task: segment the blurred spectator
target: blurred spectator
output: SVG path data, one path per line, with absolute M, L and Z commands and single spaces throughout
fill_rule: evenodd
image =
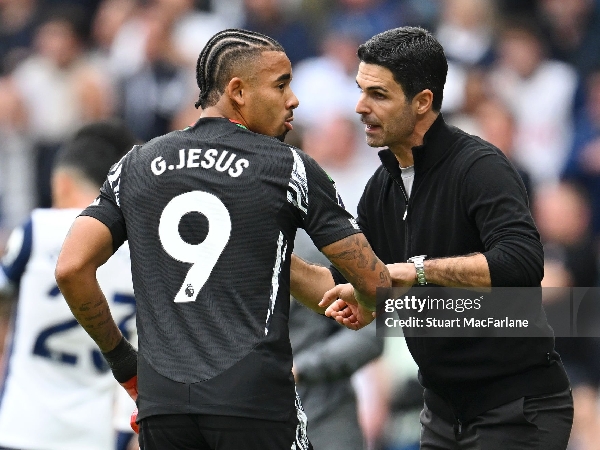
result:
M 29 55 L 33 41 L 35 30 L 38 25 L 41 18 L 39 4 L 38 0 L 0 0 L 0 76 L 9 73 L 14 67 L 19 62 Z
M 404 25 L 406 18 L 404 8 L 404 2 L 395 0 L 335 0 L 334 7 L 330 14 L 329 30 L 341 34 L 351 34 L 356 35 L 361 43 L 375 35 L 388 29 L 395 28 Z
M 557 185 L 542 188 L 536 196 L 534 215 L 545 249 L 545 276 L 542 284 L 543 288 L 556 287 L 589 287 L 598 285 L 598 255 L 595 247 L 592 243 L 590 231 L 590 210 L 586 197 L 573 185 L 564 182 Z M 590 335 L 591 337 L 556 337 L 556 348 L 563 361 L 571 382 L 574 401 L 574 419 L 569 448 L 580 450 L 596 450 L 600 441 L 600 413 L 598 399 L 600 383 L 600 335 Z M 592 290 L 593 296 L 582 300 L 577 315 L 598 322 L 599 314 L 597 290 Z M 544 303 L 550 318 L 560 305 Z M 582 335 L 586 335 L 585 330 L 578 330 Z
M 321 56 L 305 60 L 293 68 L 293 77 L 292 86 L 300 102 L 300 106 L 294 111 L 295 123 L 307 127 L 311 127 L 324 122 L 335 116 L 353 114 L 358 96 L 358 90 L 355 79 L 359 61 L 356 53 L 358 46 L 361 42 L 355 34 L 349 33 L 343 34 L 332 32 L 326 36 L 322 45 L 322 52 Z
M 143 18 L 143 23 L 146 33 L 144 61 L 143 65 L 131 75 L 124 78 L 119 85 L 119 113 L 139 140 L 146 141 L 166 133 L 171 130 L 171 123 L 175 116 L 184 106 L 186 102 L 193 102 L 190 91 L 193 82 L 190 78 L 189 70 L 174 48 L 172 32 L 172 23 L 163 17 L 159 8 L 154 7 L 145 11 Z
M 458 127 L 471 134 L 480 135 L 480 128 L 475 116 L 479 105 L 489 97 L 489 89 L 487 83 L 486 72 L 481 68 L 474 66 L 464 70 L 458 63 L 449 63 L 449 70 L 446 84 L 444 88 L 444 103 L 442 107 L 442 111 L 447 117 L 448 122 Z
M 242 24 L 242 28 L 265 34 L 277 40 L 284 48 L 293 66 L 304 59 L 315 56 L 317 52 L 314 36 L 309 27 L 296 13 L 285 8 L 285 4 L 280 0 L 243 0 L 245 19 Z
M 147 61 L 147 42 L 151 28 L 148 16 L 155 15 L 163 21 L 170 34 L 171 57 L 193 69 L 201 49 L 210 37 L 215 33 L 223 29 L 238 25 L 237 18 L 196 9 L 196 2 L 192 0 L 147 0 L 136 9 L 135 14 L 130 14 L 125 22 L 119 27 L 112 40 L 109 52 L 111 64 L 120 77 L 127 77 L 140 70 Z M 221 1 L 223 7 L 235 0 Z M 120 4 L 127 0 L 115 0 Z
M 194 69 L 200 52 L 210 37 L 219 31 L 239 25 L 233 17 L 221 16 L 211 12 L 195 10 L 195 0 L 152 0 L 150 3 L 156 6 L 161 17 L 172 26 L 172 36 L 174 48 L 189 66 Z
M 589 74 L 585 80 L 585 98 L 584 105 L 575 118 L 575 130 L 572 148 L 567 161 L 563 175 L 564 179 L 573 181 L 581 185 L 586 191 L 591 201 L 592 217 L 592 231 L 597 240 L 600 235 L 600 67 Z
M 375 323 L 358 332 L 349 330 L 326 318 L 315 320 L 314 314 L 294 301 L 290 308 L 290 338 L 294 352 L 294 369 L 297 379 L 298 391 L 308 419 L 308 435 L 315 449 L 363 449 L 363 440 L 368 442 L 372 435 L 372 421 L 366 421 L 358 414 L 375 400 L 372 389 L 374 381 L 371 377 L 368 363 L 380 355 L 383 350 L 383 340 L 375 337 Z M 366 146 L 359 130 L 359 122 L 341 114 L 324 117 L 322 122 L 313 124 L 302 132 L 295 130 L 304 150 L 318 162 L 333 180 L 346 209 L 356 217 L 358 203 L 365 185 L 379 163 L 376 151 Z M 330 264 L 314 245 L 304 230 L 298 229 L 293 251 L 305 260 L 328 266 Z M 353 381 L 360 389 L 355 392 Z M 356 99 L 356 87 L 352 96 Z M 383 426 L 385 417 L 381 421 Z
M 418 368 L 409 351 L 404 338 L 398 337 L 387 337 L 385 341 L 385 349 L 379 365 L 373 369 L 373 377 L 370 381 L 375 398 L 373 402 L 378 408 L 370 413 L 375 417 L 375 421 L 381 421 L 380 416 L 387 416 L 382 432 L 377 441 L 379 445 L 374 448 L 384 450 L 419 450 L 420 432 L 419 418 L 423 405 L 423 388 L 418 380 Z
M 525 15 L 532 16 L 536 11 L 536 7 L 539 0 L 497 0 L 498 8 L 502 15 L 507 16 L 521 15 Z
M 490 65 L 493 59 L 493 49 L 496 27 L 496 14 L 494 2 L 490 0 L 447 0 L 443 3 L 441 17 L 435 33 L 437 38 L 442 45 L 448 59 L 466 65 Z
M 125 63 L 119 59 L 120 52 L 115 51 L 115 42 L 125 23 L 135 15 L 137 4 L 137 0 L 104 0 L 100 5 L 94 18 L 91 29 L 91 34 L 93 45 L 93 58 L 98 66 L 106 70 L 114 77 L 121 76 L 123 72 L 127 73 L 122 67 L 129 67 L 129 63 Z M 134 58 L 130 53 L 129 58 Z
M 514 144 L 516 133 L 516 123 L 513 115 L 507 106 L 500 100 L 496 98 L 489 98 L 479 103 L 475 109 L 474 117 L 479 131 L 478 135 L 485 140 L 499 148 L 511 161 L 517 170 L 523 181 L 531 203 L 535 196 L 529 172 L 520 165 L 519 162 L 514 160 Z
M 538 0 L 538 9 L 545 31 L 545 39 L 548 44 L 552 57 L 570 63 L 580 74 L 585 76 L 591 69 L 600 65 L 600 8 L 596 0 Z
M 357 397 L 350 379 L 353 374 L 382 353 L 384 345 L 383 339 L 375 336 L 375 323 L 357 332 L 345 328 L 324 316 L 315 317 L 314 313 L 296 301 L 290 303 L 290 340 L 293 348 L 294 368 L 297 390 L 302 402 L 308 421 L 308 436 L 315 449 L 344 450 L 361 450 L 365 448 L 357 411 Z
M 527 19 L 516 18 L 506 21 L 500 36 L 498 51 L 499 57 L 491 73 L 491 88 L 493 93 L 505 101 L 515 116 L 517 127 L 514 158 L 531 174 L 534 186 L 546 182 L 556 182 L 564 165 L 567 155 L 572 132 L 572 110 L 577 81 L 577 75 L 573 68 L 565 63 L 546 58 L 543 41 L 535 24 Z
M 25 131 L 33 140 L 35 147 L 35 163 L 37 187 L 37 207 L 49 207 L 51 203 L 50 192 L 50 173 L 56 151 L 64 140 L 82 124 L 91 121 L 108 117 L 112 111 L 113 105 L 109 81 L 96 71 L 86 58 L 84 16 L 79 8 L 64 5 L 49 13 L 40 27 L 36 30 L 35 41 L 35 53 L 18 65 L 11 76 L 16 95 L 23 104 L 27 117 Z
M 361 131 L 362 124 L 354 117 L 342 114 L 333 114 L 325 118 L 319 123 L 305 129 L 302 136 L 303 149 L 318 162 L 335 182 L 338 190 L 344 202 L 345 207 L 353 216 L 357 215 L 357 207 L 365 185 L 380 163 L 379 159 L 375 150 L 367 146 Z M 355 87 L 353 98 L 357 98 Z

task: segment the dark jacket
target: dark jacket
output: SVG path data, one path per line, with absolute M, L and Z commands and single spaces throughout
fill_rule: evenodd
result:
M 405 262 L 410 256 L 426 254 L 428 258 L 452 257 L 479 252 L 486 256 L 493 286 L 539 286 L 543 275 L 543 248 L 529 209 L 525 188 L 514 167 L 498 149 L 479 138 L 447 125 L 440 114 L 425 136 L 424 145 L 413 148 L 415 175 L 410 199 L 406 195 L 398 162 L 389 149 L 379 152 L 382 163 L 368 183 L 358 207 L 358 222 L 377 255 L 386 263 Z M 448 405 L 456 418 L 466 421 L 487 410 L 521 397 L 557 392 L 568 388 L 568 380 L 554 346 L 554 338 L 455 338 L 407 337 L 407 345 L 419 368 L 420 381 L 426 389 L 425 397 L 430 409 L 441 414 Z

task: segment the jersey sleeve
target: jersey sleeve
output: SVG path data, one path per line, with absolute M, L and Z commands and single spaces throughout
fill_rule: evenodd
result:
M 311 238 L 318 249 L 361 231 L 352 215 L 344 209 L 342 200 L 333 181 L 317 163 L 311 157 L 296 150 L 292 150 L 294 154 L 294 166 L 288 194 L 288 199 L 292 198 L 295 206 L 299 209 L 301 214 L 302 226 Z M 293 195 L 289 195 L 291 190 Z
M 13 230 L 7 242 L 6 249 L 0 261 L 0 292 L 9 289 L 9 285 L 18 285 L 31 255 L 32 243 L 32 222 L 31 217 L 25 224 Z
M 116 251 L 127 239 L 127 233 L 125 223 L 124 216 L 120 207 L 120 193 L 122 170 L 124 158 L 112 167 L 109 172 L 106 180 L 100 190 L 99 196 L 85 209 L 81 212 L 80 216 L 87 216 L 92 217 L 98 220 L 108 227 L 112 235 L 113 241 L 113 251 Z

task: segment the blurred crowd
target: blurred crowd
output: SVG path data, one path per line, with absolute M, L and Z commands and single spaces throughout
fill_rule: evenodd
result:
M 0 249 L 12 228 L 22 222 L 33 208 L 51 205 L 50 174 L 55 153 L 77 128 L 88 122 L 114 116 L 122 117 L 141 142 L 193 123 L 200 114 L 194 107 L 198 89 L 195 82 L 196 57 L 208 39 L 222 28 L 240 27 L 261 32 L 279 40 L 293 63 L 293 89 L 300 101 L 289 140 L 314 157 L 334 179 L 348 209 L 354 214 L 364 185 L 379 163 L 376 150 L 366 146 L 354 105 L 358 97 L 356 47 L 377 32 L 404 25 L 417 25 L 432 30 L 444 47 L 450 64 L 442 111 L 447 121 L 498 146 L 514 163 L 526 184 L 534 216 L 546 249 L 545 287 L 597 287 L 598 281 L 600 222 L 600 0 L 0 0 Z M 354 377 L 360 401 L 361 421 L 369 448 L 392 450 L 415 448 L 419 433 L 418 416 L 421 401 L 414 364 L 401 339 L 387 339 L 383 356 Z M 585 345 L 564 345 L 562 353 L 574 386 L 576 413 L 571 445 L 573 450 L 600 449 L 600 417 L 598 399 L 600 380 L 600 349 L 596 338 L 586 338 Z

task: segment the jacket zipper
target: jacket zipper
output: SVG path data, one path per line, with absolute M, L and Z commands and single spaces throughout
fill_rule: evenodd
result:
M 392 179 L 400 188 L 402 193 L 405 200 L 405 210 L 403 216 L 404 227 L 405 235 L 405 240 L 404 245 L 405 243 L 404 256 L 404 262 L 408 261 L 409 245 L 409 231 L 408 222 L 406 221 L 407 217 L 408 210 L 409 204 L 409 199 L 404 187 L 403 183 L 398 181 L 392 174 L 384 164 L 386 170 Z

